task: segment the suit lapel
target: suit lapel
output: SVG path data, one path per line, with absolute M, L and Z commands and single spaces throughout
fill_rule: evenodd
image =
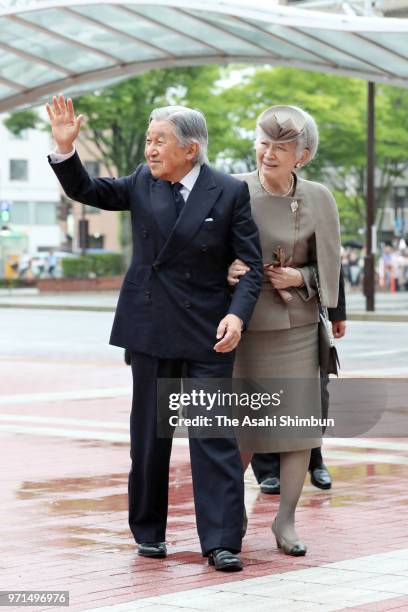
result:
M 211 169 L 204 164 L 201 169 L 200 174 L 190 194 L 185 205 L 166 242 L 159 254 L 156 260 L 160 263 L 172 257 L 189 243 L 214 205 L 223 189 L 215 183 Z
M 150 194 L 152 211 L 158 226 L 165 240 L 167 240 L 176 222 L 176 214 L 175 207 L 173 203 L 173 196 L 169 181 L 157 180 L 152 179 L 150 183 Z

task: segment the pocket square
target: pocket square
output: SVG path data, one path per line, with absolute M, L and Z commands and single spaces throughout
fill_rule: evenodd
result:
M 212 222 L 215 220 L 211 217 L 207 217 L 209 218 L 206 218 L 204 222 L 206 223 L 208 222 Z

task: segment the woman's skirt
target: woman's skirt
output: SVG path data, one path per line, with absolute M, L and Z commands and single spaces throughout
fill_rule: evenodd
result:
M 249 408 L 245 412 L 256 424 L 245 427 L 241 424 L 235 431 L 241 450 L 251 452 L 285 452 L 313 448 L 321 446 L 321 415 L 320 382 L 318 358 L 318 324 L 273 331 L 249 331 L 243 334 L 241 342 L 237 350 L 234 369 L 234 378 L 242 379 L 242 387 L 253 394 L 258 391 L 265 391 L 278 394 L 274 400 L 281 399 L 278 406 L 270 406 L 262 410 Z M 270 418 L 266 426 L 263 418 L 267 414 Z M 316 426 L 316 418 L 319 422 Z

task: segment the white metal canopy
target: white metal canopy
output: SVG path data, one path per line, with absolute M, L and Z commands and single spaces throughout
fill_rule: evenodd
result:
M 60 91 L 72 95 L 100 88 L 153 68 L 206 64 L 249 63 L 280 65 L 315 71 L 329 72 L 408 88 L 408 20 L 331 14 L 274 5 L 268 0 L 236 1 L 228 0 L 68 0 L 0 0 L 0 113 L 17 107 L 39 103 L 50 95 Z

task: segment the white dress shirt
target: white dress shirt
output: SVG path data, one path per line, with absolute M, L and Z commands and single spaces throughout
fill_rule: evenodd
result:
M 197 180 L 200 173 L 201 167 L 199 163 L 196 163 L 193 167 L 179 182 L 182 186 L 180 192 L 185 202 L 186 202 L 193 188 L 195 183 Z
M 68 159 L 74 155 L 75 153 L 75 148 L 73 145 L 72 151 L 66 154 L 60 153 L 56 151 L 51 152 L 49 155 L 51 163 L 55 164 L 60 163 Z

